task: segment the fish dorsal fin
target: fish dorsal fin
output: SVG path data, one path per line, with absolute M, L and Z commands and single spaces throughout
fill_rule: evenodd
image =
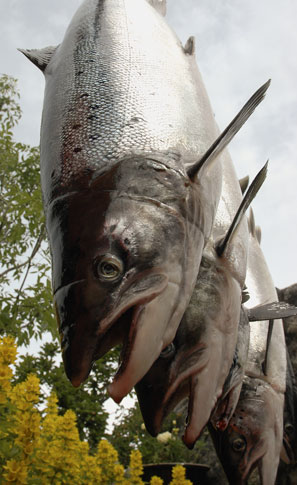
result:
M 155 8 L 161 15 L 165 16 L 166 12 L 166 0 L 147 0 L 147 2 Z
M 247 310 L 248 312 L 248 318 L 250 322 L 254 322 L 268 320 L 281 319 L 297 315 L 297 307 L 284 302 L 275 301 L 270 303 L 265 304 L 256 306 Z
M 267 175 L 268 160 L 264 166 L 256 176 L 247 191 L 232 222 L 228 231 L 226 235 L 216 246 L 216 250 L 219 257 L 221 257 L 226 249 L 228 244 L 235 233 L 246 211 L 261 187 Z
M 240 186 L 241 190 L 243 196 L 246 191 L 249 183 L 249 176 L 246 176 L 240 179 L 239 180 L 239 181 Z
M 254 214 L 252 208 L 250 208 L 250 211 L 248 221 L 248 227 L 250 234 L 254 237 L 256 237 L 256 230 L 255 219 Z
M 42 49 L 17 49 L 22 53 L 34 64 L 35 64 L 43 73 L 51 59 L 53 54 L 57 48 L 59 46 L 49 46 Z
M 202 156 L 199 160 L 192 165 L 186 172 L 191 180 L 198 174 L 202 167 L 206 167 L 210 162 L 218 156 L 221 151 L 225 148 L 240 129 L 263 99 L 271 81 L 269 79 L 264 85 L 257 90 L 223 132 L 219 136 L 210 147 Z
M 255 230 L 256 234 L 256 238 L 257 238 L 259 244 L 261 244 L 261 240 L 262 236 L 261 228 L 258 226 L 256 226 Z
M 195 40 L 194 36 L 190 36 L 185 44 L 184 49 L 185 54 L 192 55 L 194 55 L 195 51 Z

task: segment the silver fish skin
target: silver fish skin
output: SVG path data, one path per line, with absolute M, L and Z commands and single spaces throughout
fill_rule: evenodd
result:
M 242 199 L 240 187 L 229 154 L 224 152 L 222 193 L 211 237 L 204 250 L 196 285 L 190 302 L 181 322 L 172 345 L 165 349 L 146 375 L 135 387 L 145 424 L 149 432 L 155 436 L 160 430 L 164 418 L 184 397 L 189 396 L 188 422 L 184 438 L 185 443 L 190 447 L 195 443 L 208 420 L 217 403 L 218 398 L 222 395 L 224 384 L 232 365 L 237 339 L 241 308 L 241 295 L 245 277 L 248 246 L 248 230 L 245 216 L 223 257 L 218 257 L 215 250 L 216 242 L 225 235 L 234 217 Z
M 271 340 L 269 346 L 266 375 L 263 373 L 263 364 L 265 357 L 269 321 L 254 322 L 250 324 L 250 343 L 246 371 L 247 375 L 265 380 L 278 392 L 284 394 L 286 387 L 286 370 L 287 366 L 285 338 L 282 319 L 274 320 Z M 250 298 L 246 304 L 247 309 L 257 305 L 277 301 L 278 299 L 276 290 L 259 242 L 257 238 L 256 228 L 252 211 L 249 220 L 250 236 L 248 268 L 247 272 L 246 283 Z
M 54 297 L 66 372 L 73 385 L 77 386 L 88 376 L 93 362 L 120 341 L 124 341 L 123 362 L 108 392 L 118 403 L 146 372 L 160 353 L 173 339 L 194 287 L 198 272 L 203 248 L 210 234 L 221 191 L 221 164 L 219 160 L 202 169 L 197 180 L 187 177 L 187 169 L 200 159 L 219 134 L 208 97 L 195 62 L 193 42 L 189 41 L 184 48 L 161 15 L 165 2 L 154 2 L 157 10 L 144 0 L 85 0 L 73 18 L 62 42 L 58 47 L 24 53 L 43 70 L 46 82 L 41 131 L 41 181 L 52 260 Z
M 218 155 L 263 98 L 269 82 L 264 85 L 227 131 L 223 131 L 221 141 L 208 98 L 195 61 L 193 38 L 183 47 L 163 18 L 166 2 L 162 0 L 85 0 L 75 15 L 62 42 L 57 48 L 23 51 L 45 74 L 46 83 L 41 132 L 41 177 L 44 205 L 52 257 L 54 297 L 66 373 L 76 387 L 88 376 L 93 362 L 119 342 L 123 342 L 122 363 L 109 389 L 112 398 L 118 403 L 143 376 L 174 337 L 195 285 L 203 249 L 210 235 L 221 191 L 223 155 Z M 237 278 L 237 253 L 233 253 L 235 274 Z
M 210 425 L 209 430 L 214 442 L 217 453 L 228 479 L 230 485 L 246 485 L 253 470 L 257 467 L 262 485 L 273 485 L 275 482 L 282 443 L 283 429 L 282 416 L 279 412 L 283 405 L 282 395 L 274 390 L 271 385 L 261 379 L 245 376 L 238 404 L 226 430 L 222 433 L 217 431 Z
M 282 321 L 275 320 L 267 356 L 266 372 L 262 371 L 265 358 L 269 321 L 250 322 L 250 336 L 248 357 L 245 370 L 245 375 L 239 401 L 227 428 L 222 432 L 215 430 L 213 426 L 209 427 L 219 457 L 231 485 L 246 485 L 249 476 L 255 467 L 258 467 L 262 485 L 271 485 L 275 482 L 283 439 L 283 426 L 284 394 L 286 387 L 286 364 L 283 360 L 286 355 L 286 351 Z M 277 297 L 274 285 L 261 249 L 257 234 L 260 234 L 255 225 L 254 217 L 252 211 L 249 218 L 249 246 L 247 278 L 247 286 L 250 296 L 246 306 L 252 307 L 253 305 L 277 301 Z

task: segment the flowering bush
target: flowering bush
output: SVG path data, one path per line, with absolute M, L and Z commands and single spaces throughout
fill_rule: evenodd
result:
M 0 485 L 46 485 L 50 483 L 56 485 L 70 484 L 77 485 L 96 485 L 100 484 L 109 485 L 144 485 L 141 477 L 143 473 L 142 457 L 140 451 L 136 450 L 131 451 L 129 468 L 126 472 L 123 466 L 119 463 L 117 450 L 104 438 L 100 441 L 95 454 L 91 455 L 88 443 L 80 440 L 76 422 L 76 414 L 70 409 L 62 416 L 58 414 L 57 399 L 54 393 L 49 396 L 45 410 L 40 411 L 40 388 L 38 378 L 32 374 L 28 375 L 25 381 L 15 385 L 11 383 L 13 372 L 10 366 L 14 363 L 17 350 L 13 338 L 8 337 L 0 339 Z M 181 466 L 173 468 L 173 479 L 171 484 L 188 485 L 192 483 L 185 479 L 185 471 Z M 149 485 L 162 485 L 163 481 L 157 477 L 153 477 Z

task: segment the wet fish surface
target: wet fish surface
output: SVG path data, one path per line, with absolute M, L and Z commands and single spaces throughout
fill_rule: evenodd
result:
M 53 289 L 66 373 L 73 385 L 77 386 L 87 378 L 93 363 L 117 343 L 123 343 L 122 363 L 108 392 L 118 403 L 144 375 L 162 351 L 172 341 L 191 296 L 198 272 L 203 248 L 210 235 L 221 192 L 222 171 L 220 161 L 211 162 L 225 145 L 222 141 L 211 147 L 219 135 L 208 97 L 195 62 L 193 38 L 183 46 L 164 20 L 165 2 L 138 0 L 85 0 L 74 16 L 60 46 L 22 52 L 44 72 L 46 82 L 41 131 L 41 180 L 46 221 L 52 257 Z M 226 134 L 225 144 L 229 141 L 244 121 L 246 117 Z M 248 108 L 249 115 L 263 97 L 266 87 Z
M 213 234 L 204 251 L 196 284 L 191 300 L 182 320 L 173 343 L 166 348 L 147 374 L 135 387 L 146 427 L 153 436 L 159 432 L 165 416 L 185 397 L 189 397 L 188 422 L 184 438 L 186 444 L 192 447 L 206 424 L 222 393 L 231 393 L 231 389 L 236 388 L 241 384 L 243 373 L 242 368 L 247 356 L 249 324 L 246 313 L 241 310 L 242 298 L 241 294 L 245 276 L 248 241 L 247 223 L 245 219 L 241 220 L 237 231 L 231 240 L 225 254 L 219 256 L 216 252 L 216 241 L 221 241 L 222 236 L 226 234 L 236 214 L 236 203 L 240 205 L 242 194 L 228 155 L 225 160 L 223 175 L 223 190 L 213 230 Z M 246 197 L 250 204 L 266 176 L 266 165 L 258 175 L 251 190 Z M 237 403 L 240 387 L 225 407 L 223 412 L 231 414 Z M 241 337 L 238 342 L 238 325 Z M 228 374 L 233 375 L 226 383 Z M 235 347 L 237 355 L 234 359 Z
M 273 322 L 271 338 L 267 339 L 270 327 L 269 322 L 264 320 L 250 323 L 250 332 L 249 351 L 241 393 L 237 406 L 226 430 L 222 432 L 216 431 L 213 426 L 209 427 L 217 452 L 229 481 L 230 485 L 244 485 L 248 483 L 248 479 L 253 470 L 258 467 L 260 477 L 262 485 L 273 485 L 275 481 L 283 440 L 283 425 L 284 395 L 286 388 L 286 349 L 281 319 Z M 259 232 L 256 228 L 252 212 L 249 219 L 250 240 L 247 277 L 247 286 L 250 296 L 246 306 L 250 306 L 277 300 L 276 291 L 267 265 L 260 247 Z

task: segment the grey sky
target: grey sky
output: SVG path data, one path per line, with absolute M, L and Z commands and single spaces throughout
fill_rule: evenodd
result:
M 196 57 L 219 125 L 224 128 L 252 93 L 270 77 L 272 84 L 263 103 L 230 145 L 230 151 L 239 176 L 250 174 L 252 178 L 269 157 L 270 161 L 268 178 L 254 204 L 256 221 L 262 228 L 262 245 L 276 285 L 282 287 L 297 281 L 296 249 L 297 245 L 297 162 L 296 158 L 297 138 L 297 89 L 296 85 L 297 65 L 296 59 L 297 39 L 297 2 L 293 0 L 174 0 L 168 0 L 167 20 L 184 42 L 190 34 L 196 36 Z M 43 74 L 17 51 L 16 47 L 31 48 L 58 44 L 61 40 L 73 14 L 82 0 L 0 0 L 0 30 L 1 34 L 0 51 L 0 72 L 11 74 L 19 80 L 23 118 L 16 132 L 17 139 L 35 145 L 39 144 L 39 132 L 44 85 Z

